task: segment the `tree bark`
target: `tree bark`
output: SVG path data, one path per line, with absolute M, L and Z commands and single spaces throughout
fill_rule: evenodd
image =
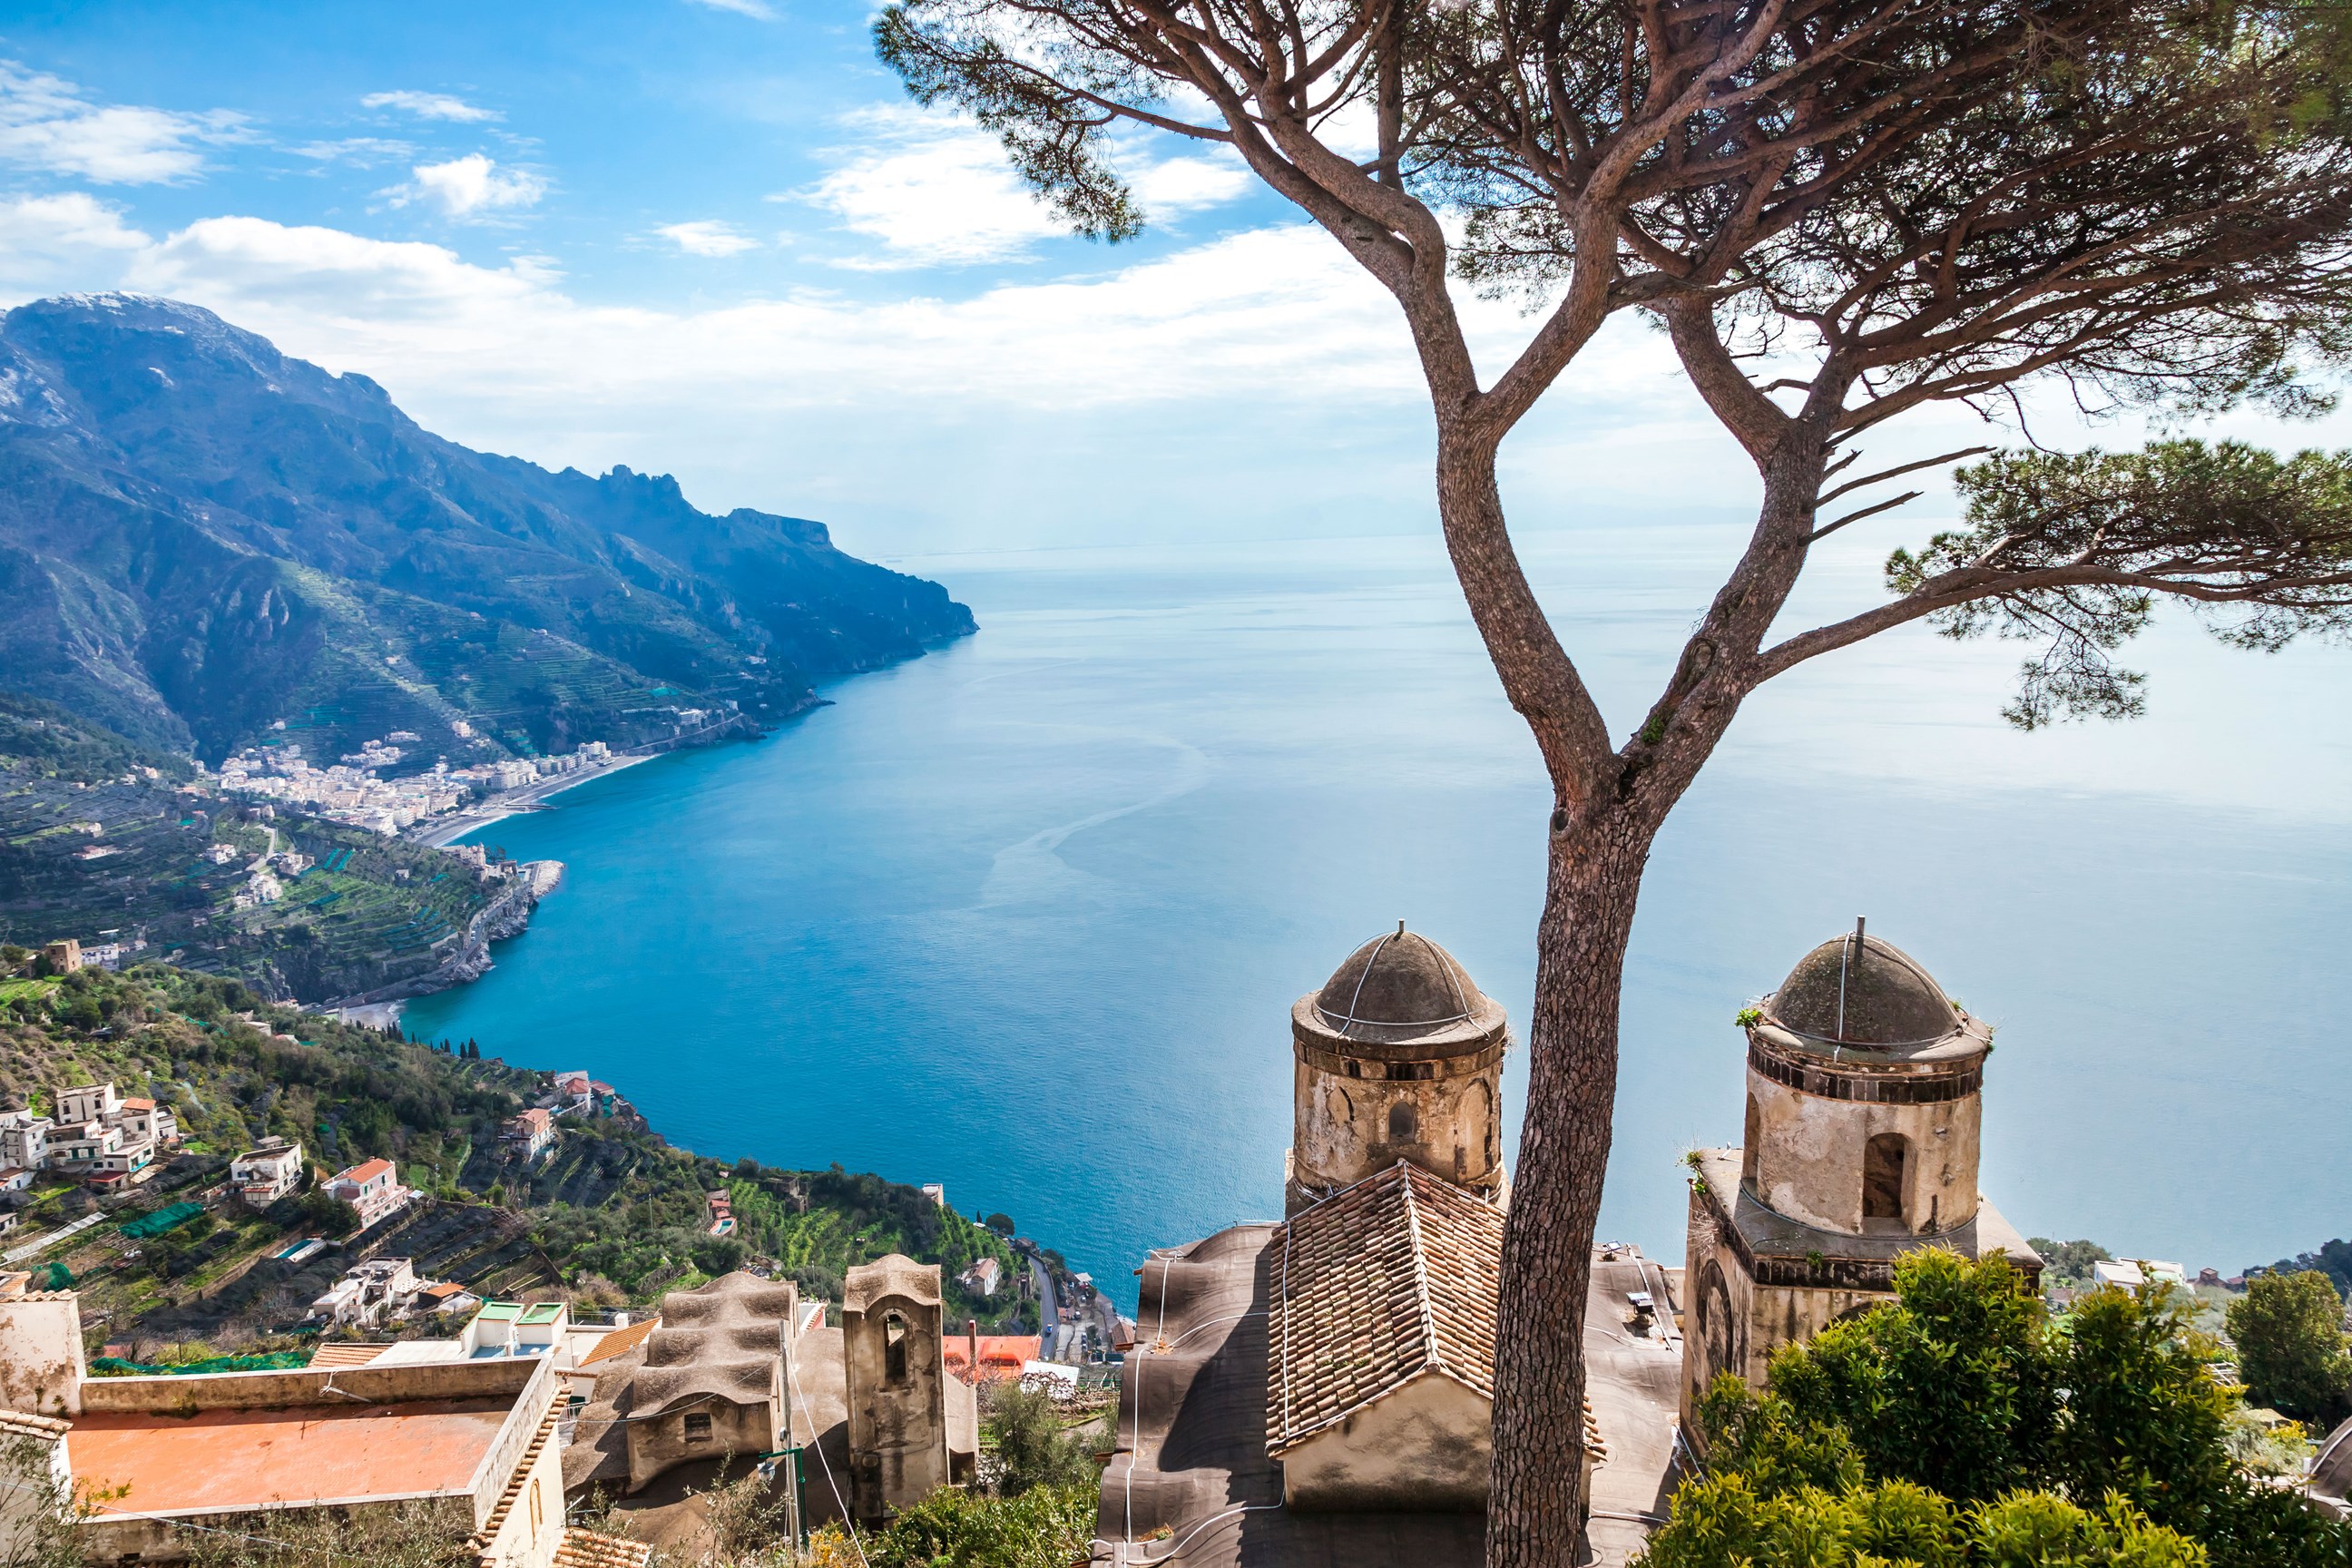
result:
M 1489 1568 L 1566 1568 L 1575 1562 L 1582 1500 L 1580 1494 L 1585 1373 L 1582 1339 L 1592 1245 L 1612 1139 L 1623 960 L 1653 829 L 1620 808 L 1598 819 L 1571 820 L 1551 832 L 1533 1014 L 1529 1021 L 1526 1115 L 1504 1237 L 1486 1556 Z

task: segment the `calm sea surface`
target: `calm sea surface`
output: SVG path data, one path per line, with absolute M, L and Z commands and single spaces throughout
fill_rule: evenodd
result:
M 1530 742 L 1500 697 L 1433 542 L 1391 539 L 913 560 L 975 608 L 982 634 L 921 661 L 833 685 L 829 705 L 765 741 L 659 759 L 478 834 L 519 857 L 562 859 L 569 876 L 481 983 L 414 1004 L 410 1026 L 543 1068 L 583 1067 L 620 1085 L 670 1138 L 709 1153 L 939 1182 L 964 1212 L 1003 1211 L 1128 1299 L 1142 1250 L 1277 1211 L 1290 1109 L 1286 1009 L 1361 940 L 1403 919 L 1448 946 L 1518 1020 L 1528 1005 L 1546 795 Z M 1996 717 L 2021 648 L 1900 635 L 1799 672 L 1753 705 L 1654 856 L 1629 973 L 1622 1076 L 1604 1232 L 1680 1258 L 1683 1150 L 1739 1135 L 1742 1048 L 1731 1015 L 1860 913 L 2001 1028 L 1988 1086 L 1986 1189 L 2021 1227 L 2234 1270 L 2352 1231 L 2341 1173 L 2352 1095 L 2342 1039 L 2351 1012 L 2352 654 L 2235 655 L 2177 627 L 2133 652 L 2156 673 L 2148 720 L 2020 736 Z M 1738 537 L 1705 521 L 1536 535 L 1529 565 L 1622 731 L 1631 728 Z M 1875 598 L 1868 560 L 1831 561 L 1803 616 Z

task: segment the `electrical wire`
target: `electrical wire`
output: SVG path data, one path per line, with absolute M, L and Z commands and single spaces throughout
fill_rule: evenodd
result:
M 794 1396 L 808 1419 L 811 1439 L 807 1447 L 815 1448 L 829 1488 L 849 1533 L 862 1568 L 870 1568 L 855 1520 L 843 1497 L 823 1447 L 814 1412 L 799 1384 L 794 1359 L 787 1355 L 784 1365 Z

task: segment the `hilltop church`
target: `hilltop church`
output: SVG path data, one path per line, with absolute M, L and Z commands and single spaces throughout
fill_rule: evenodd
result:
M 1285 1220 L 1236 1226 L 1190 1245 L 1154 1250 L 1139 1270 L 1139 1315 L 1124 1368 L 1117 1448 L 1101 1483 L 1094 1563 L 1107 1568 L 1177 1557 L 1196 1568 L 1349 1563 L 1353 1568 L 1469 1568 L 1483 1562 L 1502 1232 L 1510 1194 L 1499 1100 L 1508 1019 L 1445 949 L 1402 926 L 1362 944 L 1290 1012 L 1295 1135 L 1285 1161 Z M 1695 1435 L 1691 1415 L 1709 1379 L 1727 1370 L 1759 1384 L 1769 1352 L 1890 1293 L 1895 1257 L 1921 1245 L 2007 1254 L 2032 1276 L 2041 1261 L 1977 1191 L 1982 1079 L 1990 1030 L 1950 1001 L 1920 964 L 1859 928 L 1807 953 L 1780 989 L 1739 1018 L 1748 1038 L 1743 1142 L 1694 1155 L 1685 1269 L 1668 1269 L 1622 1244 L 1596 1247 L 1584 1335 L 1589 1393 L 1581 1428 L 1588 1542 L 1596 1560 L 1625 1561 L 1665 1511 Z

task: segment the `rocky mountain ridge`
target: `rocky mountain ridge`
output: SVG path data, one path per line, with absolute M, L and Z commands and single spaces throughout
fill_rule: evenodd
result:
M 212 762 L 255 740 L 293 740 L 324 759 L 398 728 L 424 735 L 423 763 L 559 751 L 593 738 L 623 746 L 676 732 L 680 711 L 732 711 L 754 727 L 810 705 L 813 679 L 877 667 L 971 632 L 973 620 L 940 586 L 840 552 L 822 523 L 744 509 L 712 517 L 688 502 L 675 479 L 616 468 L 599 478 L 475 451 L 423 430 L 368 376 L 330 374 L 191 304 L 117 294 L 41 300 L 0 316 L 0 684 L 59 702 L 142 744 Z

